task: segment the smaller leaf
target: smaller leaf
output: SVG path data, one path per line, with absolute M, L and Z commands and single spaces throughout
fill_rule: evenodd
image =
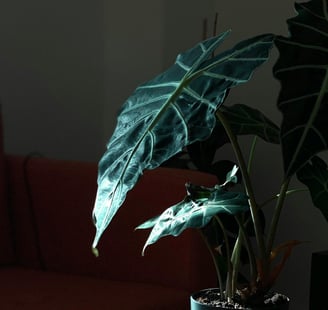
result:
M 143 248 L 143 255 L 147 246 L 154 243 L 163 237 L 168 235 L 177 236 L 181 234 L 186 228 L 201 228 L 208 224 L 215 214 L 222 213 L 235 214 L 249 210 L 248 198 L 245 194 L 237 192 L 228 192 L 219 186 L 213 188 L 209 188 L 187 184 L 186 186 L 188 194 L 184 200 L 177 204 L 167 209 L 160 215 L 147 221 L 136 228 L 137 229 L 142 229 L 153 228 Z
M 229 160 L 218 160 L 211 165 L 209 172 L 213 174 L 217 177 L 218 180 L 220 185 L 225 182 L 226 177 L 236 163 Z M 240 171 L 241 170 L 238 170 L 237 177 L 238 182 L 236 183 L 240 184 L 242 179 L 242 175 Z
M 297 172 L 297 176 L 299 180 L 309 188 L 311 194 L 312 200 L 315 206 L 320 209 L 320 210 L 328 222 L 328 173 L 327 164 L 319 157 L 315 156 L 303 167 Z
M 135 230 L 142 229 L 147 229 L 151 228 L 155 226 L 159 218 L 159 216 L 155 216 L 157 217 L 154 217 L 141 224 L 135 228 Z
M 223 113 L 225 117 L 228 121 L 233 131 L 237 135 L 256 135 L 263 139 L 264 141 L 272 143 L 279 144 L 280 142 L 280 128 L 276 125 L 261 112 L 260 111 L 245 105 L 241 104 L 236 104 L 232 106 L 222 106 L 220 109 Z
M 230 170 L 227 174 L 225 183 L 222 185 L 225 185 L 229 183 L 232 183 L 237 184 L 238 182 L 238 178 L 237 173 L 239 169 L 237 165 L 234 165 L 231 171 Z

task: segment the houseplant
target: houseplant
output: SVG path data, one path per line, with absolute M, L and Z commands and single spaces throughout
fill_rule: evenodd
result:
M 188 184 L 186 199 L 165 211 L 162 215 L 145 222 L 139 228 L 154 228 L 146 242 L 146 246 L 169 234 L 178 235 L 188 227 L 204 229 L 214 220 L 220 227 L 225 241 L 225 253 L 220 256 L 210 247 L 217 268 L 220 287 L 220 297 L 231 303 L 238 297 L 241 304 L 258 308 L 273 285 L 292 249 L 299 242 L 289 241 L 275 246 L 275 237 L 281 212 L 287 195 L 294 191 L 289 189 L 290 180 L 295 176 L 309 188 L 314 205 L 319 208 L 328 220 L 327 202 L 328 196 L 326 185 L 328 178 L 327 164 L 316 155 L 328 147 L 328 130 L 325 123 L 328 115 L 326 90 L 328 85 L 327 63 L 328 29 L 327 12 L 328 0 L 313 0 L 303 4 L 296 4 L 297 16 L 288 20 L 290 34 L 288 38 L 266 34 L 242 41 L 231 49 L 212 57 L 212 53 L 227 36 L 228 32 L 202 42 L 190 50 L 178 56 L 175 64 L 161 75 L 137 88 L 133 95 L 126 101 L 120 112 L 116 129 L 108 144 L 108 149 L 99 164 L 98 190 L 93 215 L 97 230 L 93 246 L 94 252 L 98 255 L 96 247 L 100 237 L 125 199 L 127 193 L 137 182 L 144 169 L 154 169 L 192 142 L 207 139 L 218 120 L 227 134 L 238 159 L 238 164 L 218 186 L 210 189 Z M 281 145 L 284 165 L 284 177 L 277 195 L 274 200 L 274 213 L 265 232 L 259 216 L 262 206 L 256 200 L 250 175 L 243 153 L 239 146 L 237 137 L 243 134 L 251 134 Z M 267 60 L 273 41 L 278 48 L 280 56 L 273 70 L 275 77 L 281 81 L 281 89 L 277 105 L 283 116 L 283 120 L 279 128 L 259 111 L 245 105 L 226 106 L 222 104 L 229 88 L 248 81 L 256 68 Z M 226 232 L 226 227 L 220 219 L 222 213 L 232 214 L 237 223 L 238 230 L 231 247 Z M 248 283 L 241 282 L 242 286 L 237 285 L 239 278 L 243 247 L 246 249 L 250 270 Z M 236 183 L 238 169 L 242 175 L 244 191 L 233 192 L 230 185 Z M 251 234 L 255 235 L 255 244 L 250 241 Z M 222 278 L 222 269 L 227 276 L 225 282 Z

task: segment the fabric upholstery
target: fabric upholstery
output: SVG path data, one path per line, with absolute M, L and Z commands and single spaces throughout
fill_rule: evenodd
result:
M 184 198 L 186 181 L 201 185 L 214 185 L 216 181 L 213 176 L 195 171 L 161 168 L 146 172 L 131 192 L 99 244 L 100 258 L 95 258 L 90 250 L 95 231 L 91 217 L 97 186 L 97 165 L 93 163 L 68 161 L 42 158 L 27 158 L 6 155 L 6 163 L 9 204 L 12 216 L 16 258 L 15 268 L 0 268 L 0 293 L 1 305 L 5 305 L 4 310 L 27 309 L 66 309 L 73 310 L 94 309 L 92 305 L 98 305 L 104 309 L 129 309 L 134 298 L 138 300 L 134 309 L 187 309 L 191 292 L 204 288 L 216 286 L 215 272 L 210 256 L 197 231 L 189 229 L 177 238 L 167 236 L 147 249 L 145 256 L 141 256 L 143 245 L 150 231 L 135 231 L 134 228 L 147 219 L 158 214 L 168 207 Z M 114 297 L 115 307 L 106 307 L 109 297 Z M 126 288 L 125 294 L 121 293 L 120 288 Z
M 180 310 L 189 309 L 189 295 L 188 291 L 147 284 L 119 281 L 108 281 L 91 277 L 73 276 L 75 275 L 55 273 L 29 269 L 22 269 L 18 268 L 12 269 L 0 269 L 0 281 L 1 310 L 34 310 L 38 309 L 47 310 L 89 310 L 100 309 L 123 310 L 131 309 L 136 310 Z
M 186 288 L 186 284 L 193 286 L 190 264 L 193 258 L 192 246 L 194 242 L 203 244 L 196 231 L 187 231 L 178 238 L 167 238 L 162 240 L 148 249 L 145 256 L 141 257 L 141 252 L 149 231 L 134 231 L 134 228 L 145 220 L 156 215 L 169 206 L 183 199 L 185 195 L 185 189 L 184 184 L 188 181 L 209 184 L 213 179 L 209 180 L 209 176 L 191 171 L 168 169 L 163 168 L 146 172 L 135 188 L 128 195 L 127 199 L 105 234 L 99 245 L 100 256 L 97 260 L 90 251 L 95 231 L 91 218 L 92 209 L 96 191 L 96 165 L 88 163 L 78 163 L 36 158 L 31 160 L 27 168 L 27 172 L 40 241 L 41 254 L 46 268 L 50 270 L 71 272 L 79 274 L 95 274 L 117 280 L 138 281 Z M 206 248 L 203 248 L 204 260 L 212 265 Z
M 40 259 L 37 247 L 38 245 L 36 228 L 34 224 L 33 212 L 31 212 L 32 208 L 32 201 L 28 189 L 26 176 L 24 172 L 27 162 L 26 158 L 18 156 L 10 156 L 6 155 L 6 164 L 9 202 L 12 216 L 16 254 L 17 263 L 20 265 L 36 268 L 40 268 Z

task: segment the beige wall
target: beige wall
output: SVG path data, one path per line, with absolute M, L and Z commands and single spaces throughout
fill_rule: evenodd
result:
M 107 141 L 116 124 L 116 113 L 124 101 L 137 86 L 160 72 L 173 61 L 177 52 L 190 47 L 199 39 L 202 17 L 207 11 L 201 3 L 194 0 L 187 10 L 188 1 L 179 1 L 150 0 L 130 1 L 76 0 L 43 1 L 3 0 L 0 5 L 0 18 L 1 22 L 0 37 L 1 42 L 0 57 L 0 96 L 3 108 L 5 133 L 5 146 L 7 153 L 24 154 L 38 152 L 50 157 L 98 161 L 103 152 Z
M 102 134 L 101 122 L 103 103 L 103 38 L 104 34 L 103 23 L 103 6 L 101 1 L 73 0 L 46 1 L 36 0 L 27 1 L 19 0 L 3 0 L 0 5 L 0 18 L 1 22 L 0 39 L 1 43 L 0 56 L 1 71 L 0 76 L 0 96 L 3 107 L 5 134 L 5 144 L 7 152 L 19 154 L 25 154 L 36 151 L 50 157 L 91 160 L 102 151 L 99 138 Z
M 105 1 L 104 14 L 105 36 L 104 40 L 105 44 L 105 55 L 104 62 L 105 68 L 104 78 L 105 100 L 103 119 L 104 127 L 104 142 L 108 140 L 116 124 L 116 116 L 117 112 L 123 103 L 136 87 L 161 71 L 163 44 L 162 40 L 163 34 L 162 15 L 162 1 L 142 0 L 138 1 Z

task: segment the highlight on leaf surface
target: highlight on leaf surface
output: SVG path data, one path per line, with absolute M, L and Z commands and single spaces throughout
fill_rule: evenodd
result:
M 143 255 L 147 246 L 153 244 L 163 237 L 168 235 L 175 236 L 179 236 L 186 228 L 201 228 L 208 224 L 213 217 L 218 214 L 223 213 L 235 215 L 249 210 L 248 198 L 245 194 L 237 192 L 230 192 L 226 191 L 220 186 L 216 186 L 212 188 L 208 188 L 200 186 L 196 186 L 188 183 L 186 185 L 187 195 L 184 200 L 168 208 L 162 214 L 147 221 L 137 227 L 136 229 L 145 229 L 152 228 L 151 232 L 144 246 L 142 253 Z

